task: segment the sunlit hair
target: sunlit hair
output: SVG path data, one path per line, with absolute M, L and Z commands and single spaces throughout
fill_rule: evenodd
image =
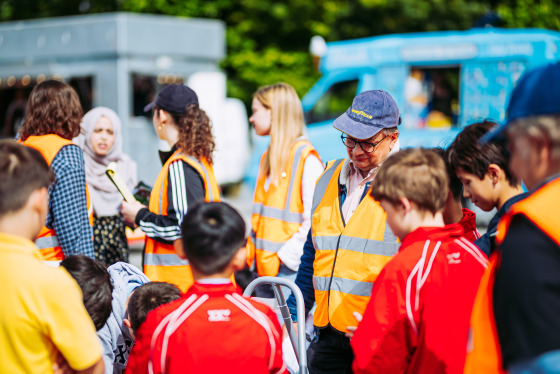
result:
M 534 141 L 539 149 L 547 145 L 550 149 L 552 159 L 556 161 L 556 162 L 560 169 L 560 115 L 540 115 L 521 118 L 514 121 L 508 127 L 507 133 L 509 137 L 525 136 L 530 138 Z
M 177 147 L 187 154 L 200 160 L 204 157 L 211 166 L 213 162 L 212 156 L 215 146 L 210 120 L 204 111 L 200 108 L 198 104 L 189 104 L 186 109 L 186 114 L 180 114 L 167 111 L 171 116 L 179 132 L 179 139 L 177 143 Z M 155 106 L 154 110 L 163 110 L 159 107 Z
M 292 147 L 298 138 L 302 136 L 305 124 L 304 122 L 302 105 L 296 92 L 293 87 L 285 83 L 277 83 L 277 84 L 266 86 L 261 88 L 254 94 L 254 98 L 258 100 L 263 106 L 271 111 L 271 117 L 270 142 L 267 153 L 263 161 L 261 171 L 264 175 L 271 176 L 272 184 L 279 181 Z
M 80 131 L 80 124 L 83 114 L 83 110 L 78 96 L 74 89 L 69 85 L 63 82 L 55 80 L 47 80 L 34 87 L 30 94 L 27 105 L 25 119 L 19 131 L 21 139 L 24 140 L 31 136 L 55 134 L 69 140 L 79 135 Z
M 444 161 L 437 153 L 432 150 L 419 148 L 415 149 L 409 148 L 400 151 L 389 157 L 380 167 L 377 173 L 370 193 L 373 198 L 378 201 L 385 199 L 395 205 L 399 204 L 400 199 L 404 197 L 417 204 L 420 210 L 427 211 L 433 214 L 443 211 L 448 194 L 449 182 L 446 167 Z

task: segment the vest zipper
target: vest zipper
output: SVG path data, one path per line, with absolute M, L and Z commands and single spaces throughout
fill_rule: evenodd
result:
M 328 288 L 327 312 L 327 314 L 330 307 L 330 297 L 331 287 L 333 279 L 334 271 L 336 263 L 338 251 L 339 249 L 339 245 L 342 234 L 340 234 L 337 241 L 336 249 L 333 264 L 329 283 Z M 330 323 L 330 316 L 329 318 L 329 325 Z

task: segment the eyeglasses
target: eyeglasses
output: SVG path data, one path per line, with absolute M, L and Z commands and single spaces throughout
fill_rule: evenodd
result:
M 382 139 L 375 143 L 366 142 L 358 141 L 343 134 L 342 136 L 341 134 L 341 139 L 344 145 L 349 148 L 355 148 L 358 143 L 364 152 L 371 153 L 374 151 L 375 147 L 379 145 L 388 135 L 385 135 Z

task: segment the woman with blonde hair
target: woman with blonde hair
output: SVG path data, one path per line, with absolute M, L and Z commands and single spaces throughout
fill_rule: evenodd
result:
M 313 193 L 316 181 L 324 168 L 317 152 L 304 135 L 305 127 L 301 103 L 294 88 L 284 82 L 260 88 L 253 96 L 252 107 L 253 113 L 249 120 L 258 135 L 263 136 L 270 135 L 270 143 L 268 149 L 262 155 L 254 194 L 253 213 L 251 221 L 252 229 L 248 247 L 250 256 L 255 255 L 257 273 L 261 276 L 278 276 L 294 280 L 298 269 L 303 249 L 311 224 L 311 209 Z
M 200 109 L 196 93 L 187 86 L 175 84 L 164 87 L 153 102 L 145 107 L 145 111 L 153 110 L 153 125 L 158 137 L 168 143 L 172 150 L 162 160 L 164 165 L 154 184 L 149 201 L 149 208 L 137 202 L 129 203 L 124 201 L 121 206 L 121 211 L 127 223 L 132 226 L 138 225 L 146 235 L 146 242 L 144 250 L 143 271 L 151 281 L 162 281 L 176 284 L 184 293 L 194 282 L 190 267 L 182 249 L 181 232 L 181 223 L 189 207 L 200 201 L 220 201 L 220 193 L 212 167 L 212 156 L 214 145 L 210 121 L 205 112 Z

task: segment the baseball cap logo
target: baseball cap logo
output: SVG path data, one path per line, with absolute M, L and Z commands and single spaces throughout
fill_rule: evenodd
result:
M 351 111 L 356 114 L 367 118 L 370 119 L 374 118 L 370 115 L 369 115 L 363 111 L 359 110 L 361 111 L 356 110 L 352 108 Z

